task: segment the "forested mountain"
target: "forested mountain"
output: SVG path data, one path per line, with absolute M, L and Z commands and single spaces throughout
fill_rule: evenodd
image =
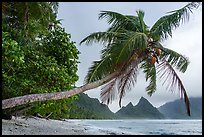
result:
M 111 119 L 116 118 L 116 117 L 112 111 L 110 111 L 107 105 L 100 103 L 98 99 L 94 98 L 90 98 L 87 94 L 81 93 L 78 98 L 78 99 L 73 102 L 71 107 L 75 112 L 70 111 L 72 115 L 73 116 L 68 116 L 71 118 L 76 118 L 93 119 Z
M 73 111 L 71 110 L 69 116 L 69 118 L 75 118 L 94 119 L 119 119 L 123 118 L 140 119 L 161 119 L 165 117 L 149 102 L 149 101 L 143 97 L 142 96 L 138 104 L 135 107 L 131 102 L 126 106 L 121 108 L 118 112 L 114 113 L 111 111 L 110 110 L 107 105 L 100 103 L 98 99 L 94 98 L 90 98 L 87 94 L 81 93 L 77 100 L 75 100 L 71 106 L 71 108 Z
M 130 102 L 126 107 L 122 107 L 120 110 L 115 113 L 118 117 L 122 118 L 139 119 L 160 119 L 164 118 L 163 114 L 160 113 L 148 100 L 143 97 L 142 96 L 139 102 L 136 106 L 132 106 L 134 105 Z
M 123 107 L 115 113 L 114 113 L 109 109 L 107 105 L 100 103 L 98 99 L 96 98 L 90 98 L 87 94 L 81 93 L 78 99 L 73 102 L 75 104 L 70 108 L 74 109 L 68 112 L 70 112 L 70 118 L 74 118 L 95 119 L 161 119 L 165 118 L 174 119 L 202 119 L 202 98 L 188 98 L 190 99 L 191 109 L 191 117 L 189 117 L 186 113 L 185 105 L 183 101 L 181 100 L 177 100 L 170 102 L 168 102 L 158 108 L 154 107 L 148 100 L 143 97 L 142 96 L 138 104 L 134 106 L 131 102 L 127 105 L 128 106 Z
M 202 119 L 202 97 L 198 97 L 194 98 L 189 98 L 190 102 L 191 114 L 190 118 L 186 113 L 186 109 L 185 106 L 184 101 L 179 99 L 171 102 L 169 102 L 163 105 L 158 108 L 160 112 L 164 114 L 166 118 L 175 119 Z

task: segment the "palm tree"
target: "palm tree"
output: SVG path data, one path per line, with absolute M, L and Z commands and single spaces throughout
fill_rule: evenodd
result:
M 169 14 L 162 17 L 150 28 L 144 23 L 144 12 L 140 10 L 136 12 L 136 16 L 128 15 L 124 15 L 116 12 L 108 11 L 102 11 L 99 15 L 99 19 L 106 18 L 110 26 L 107 31 L 93 33 L 82 40 L 81 43 L 91 44 L 94 42 L 98 42 L 103 44 L 105 48 L 101 52 L 101 59 L 98 61 L 94 61 L 92 66 L 91 66 L 85 79 L 86 84 L 82 86 L 69 91 L 43 94 L 35 94 L 3 100 L 2 105 L 3 109 L 37 101 L 52 100 L 67 98 L 74 95 L 103 85 L 101 95 L 102 102 L 106 102 L 108 104 L 115 98 L 118 93 L 119 97 L 119 104 L 121 107 L 121 100 L 124 96 L 127 90 L 130 90 L 136 84 L 137 76 L 139 69 L 142 69 L 146 76 L 146 81 L 149 81 L 149 84 L 146 88 L 147 93 L 151 96 L 156 90 L 156 79 L 158 75 L 167 85 L 170 90 L 178 89 L 184 97 L 188 115 L 190 116 L 190 103 L 185 89 L 182 82 L 173 67 L 174 67 L 179 71 L 184 73 L 186 71 L 189 61 L 186 57 L 170 49 L 163 47 L 164 46 L 160 43 L 172 35 L 172 30 L 177 28 L 183 22 L 188 21 L 189 17 L 189 12 L 199 7 L 200 3 L 192 2 L 180 9 L 173 11 L 167 13 Z
M 119 13 L 110 11 L 102 11 L 99 15 L 99 19 L 106 18 L 108 22 L 111 26 L 107 31 L 103 32 L 99 32 L 93 33 L 81 41 L 81 43 L 86 42 L 86 44 L 91 44 L 94 42 L 98 42 L 102 43 L 105 47 L 101 53 L 101 58 L 99 61 L 95 61 L 89 70 L 85 80 L 86 83 L 90 83 L 104 78 L 113 73 L 117 73 L 113 78 L 102 87 L 101 96 L 102 102 L 106 102 L 108 104 L 114 99 L 118 91 L 119 97 L 119 104 L 121 108 L 121 100 L 124 96 L 127 90 L 131 90 L 136 82 L 137 78 L 138 70 L 142 69 L 146 76 L 146 81 L 149 81 L 149 84 L 146 88 L 147 93 L 151 96 L 156 90 L 156 79 L 159 74 L 161 80 L 164 80 L 164 83 L 166 83 L 169 90 L 174 91 L 176 87 L 181 93 L 184 97 L 188 115 L 190 115 L 190 105 L 187 94 L 182 82 L 173 67 L 174 67 L 179 71 L 184 73 L 186 71 L 189 61 L 186 57 L 170 49 L 164 47 L 161 43 L 162 41 L 167 39 L 170 36 L 172 36 L 172 30 L 180 26 L 180 22 L 184 22 L 189 19 L 188 11 L 192 11 L 190 10 L 198 7 L 199 3 L 188 3 L 184 8 L 177 10 L 169 12 L 168 11 L 168 15 L 162 17 L 150 28 L 145 24 L 144 20 L 144 12 L 140 10 L 136 12 L 136 16 L 127 15 L 123 15 Z M 154 64 L 156 60 L 157 64 Z

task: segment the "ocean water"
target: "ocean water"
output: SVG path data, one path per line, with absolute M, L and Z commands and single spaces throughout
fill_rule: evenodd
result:
M 136 134 L 153 135 L 202 135 L 202 120 L 176 120 L 172 119 L 166 120 L 138 120 L 132 119 L 134 120 L 82 120 L 83 124 L 99 130 L 106 130 L 110 132 L 111 133 L 133 134 L 138 135 Z

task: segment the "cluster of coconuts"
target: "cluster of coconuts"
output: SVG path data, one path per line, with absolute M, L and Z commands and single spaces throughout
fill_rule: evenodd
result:
M 154 51 L 150 53 L 151 59 L 151 64 L 155 64 L 156 60 L 158 64 L 158 61 L 157 56 L 160 56 L 161 55 L 161 51 L 158 47 L 157 49 L 156 47 L 155 52 Z M 156 56 L 155 54 L 156 52 Z
M 153 48 L 151 45 L 151 44 L 153 41 L 153 39 L 151 38 L 148 39 L 149 45 L 148 44 L 149 47 L 147 49 L 147 54 L 148 52 L 151 58 L 151 64 L 155 64 L 156 60 L 158 62 L 156 63 L 160 63 L 158 61 L 158 56 L 162 55 L 161 54 L 161 49 L 157 48 Z

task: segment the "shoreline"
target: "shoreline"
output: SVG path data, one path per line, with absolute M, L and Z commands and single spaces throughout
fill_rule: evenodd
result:
M 113 120 L 113 124 L 122 124 L 118 126 L 111 126 L 110 124 L 112 121 L 108 119 L 98 121 L 94 119 L 64 119 L 60 120 L 48 119 L 36 117 L 14 117 L 13 115 L 11 120 L 8 120 L 2 119 L 2 135 L 143 135 L 154 134 L 158 135 L 167 134 L 177 134 L 177 132 L 170 132 L 168 131 L 169 130 L 159 126 L 155 129 L 151 129 L 151 131 L 146 131 L 145 129 L 141 131 L 137 130 L 137 131 L 133 130 L 125 130 L 130 128 L 131 129 L 130 126 L 126 126 L 123 121 L 123 119 L 117 120 Z M 164 126 L 169 123 L 169 127 L 175 124 L 175 122 L 178 126 L 179 124 L 183 120 L 173 119 L 174 123 L 171 123 L 172 119 L 167 119 L 162 122 Z M 147 120 L 125 120 L 125 123 L 131 123 L 131 121 L 137 121 L 137 124 L 146 123 L 155 123 L 155 120 L 149 120 L 145 119 Z M 102 124 L 98 124 L 100 123 L 100 121 L 104 122 L 109 125 Z M 185 134 L 188 135 L 190 131 L 186 131 Z M 156 123 L 160 122 L 162 120 L 156 120 Z M 199 135 L 201 131 L 198 132 L 196 128 L 196 133 L 197 131 Z M 194 134 L 194 131 L 192 131 L 192 134 Z M 202 119 L 197 121 L 202 121 Z M 133 126 L 135 126 L 134 123 Z M 182 131 L 183 132 L 186 130 Z M 178 133 L 181 134 L 183 133 Z
M 69 119 L 63 120 L 57 120 L 49 119 L 49 120 L 41 118 L 36 117 L 28 118 L 16 117 L 12 117 L 12 119 L 10 120 L 6 120 L 2 119 L 2 135 L 127 135 L 127 133 L 122 132 L 120 133 L 103 129 L 93 127 L 89 125 L 83 124 L 83 119 L 81 120 L 72 120 L 74 119 L 67 120 Z

